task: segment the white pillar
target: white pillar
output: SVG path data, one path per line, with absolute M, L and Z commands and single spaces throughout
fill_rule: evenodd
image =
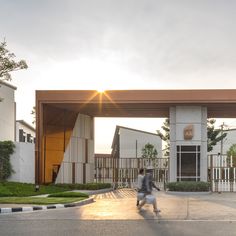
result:
M 177 146 L 195 146 L 199 145 L 201 149 L 200 154 L 200 181 L 207 181 L 207 108 L 199 106 L 176 106 L 170 108 L 170 154 L 169 177 L 169 181 L 173 182 L 177 181 Z M 192 132 L 193 136 L 187 139 L 184 135 L 184 129 L 189 126 L 192 126 Z

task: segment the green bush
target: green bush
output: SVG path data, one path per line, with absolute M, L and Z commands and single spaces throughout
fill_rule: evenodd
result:
M 89 197 L 88 194 L 79 192 L 60 192 L 62 193 L 57 193 L 51 194 L 47 197 L 64 197 L 62 198 L 67 197 L 73 197 L 71 198 L 78 197 L 87 197 L 85 198 Z
M 206 182 L 199 182 L 187 181 L 183 181 L 181 182 L 171 182 L 166 185 L 168 190 L 171 191 L 188 192 L 200 192 L 209 191 L 210 187 L 210 183 Z
M 108 188 L 111 188 L 111 184 L 109 183 L 89 183 L 85 184 L 57 184 L 54 186 L 66 187 L 66 186 L 70 188 L 72 190 L 96 190 Z
M 10 177 L 13 172 L 14 174 L 14 170 L 12 168 L 10 161 L 10 157 L 14 152 L 15 145 L 14 144 L 12 141 L 0 141 L 0 181 L 6 180 L 6 179 Z

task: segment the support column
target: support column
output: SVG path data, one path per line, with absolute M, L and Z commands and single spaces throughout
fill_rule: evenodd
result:
M 170 153 L 169 176 L 169 181 L 171 182 L 188 180 L 193 179 L 190 173 L 194 172 L 194 163 L 191 163 L 194 158 L 196 162 L 196 171 L 198 170 L 198 166 L 199 160 L 198 156 L 200 156 L 200 175 L 196 174 L 196 180 L 207 181 L 207 108 L 199 106 L 176 106 L 170 108 Z M 192 150 L 195 150 L 196 154 L 194 155 Z M 189 169 L 185 167 L 189 165 Z M 176 153 L 178 148 L 178 154 Z M 189 171 L 189 177 L 187 176 Z M 187 159 L 189 156 L 189 160 Z M 199 175 L 200 179 L 198 177 Z

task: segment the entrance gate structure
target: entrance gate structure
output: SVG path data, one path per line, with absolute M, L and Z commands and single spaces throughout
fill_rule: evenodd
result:
M 231 89 L 225 90 L 218 90 L 118 90 L 106 91 L 102 93 L 92 90 L 44 91 L 36 91 L 36 135 L 35 158 L 35 181 L 37 184 L 50 183 L 54 180 L 58 183 L 85 183 L 94 181 L 94 117 L 143 117 L 147 118 L 170 117 L 170 156 L 168 176 L 169 181 L 181 181 L 185 180 L 200 181 L 208 181 L 207 136 L 207 118 L 236 118 L 236 90 Z M 128 178 L 133 178 L 134 174 L 130 174 Z
M 161 189 L 165 189 L 165 184 L 168 180 L 168 163 L 169 159 L 168 157 L 162 158 L 123 158 L 103 157 L 95 157 L 95 182 L 110 183 L 115 187 L 136 187 L 138 173 L 141 168 L 146 169 L 146 167 L 151 166 L 153 167 L 153 179 L 156 185 Z

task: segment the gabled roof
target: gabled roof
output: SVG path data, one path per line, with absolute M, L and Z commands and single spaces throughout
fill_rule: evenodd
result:
M 131 128 L 117 125 L 116 128 L 113 139 L 112 145 L 111 147 L 113 148 L 119 135 L 119 130 L 121 129 L 125 129 L 141 133 L 143 133 L 151 135 L 158 136 L 158 134 L 145 131 Z
M 16 122 L 20 123 L 28 128 L 34 132 L 35 132 L 35 128 L 26 122 L 27 121 L 21 120 L 16 120 Z
M 15 90 L 17 90 L 17 87 L 14 86 L 0 79 L 0 84 L 4 85 Z

